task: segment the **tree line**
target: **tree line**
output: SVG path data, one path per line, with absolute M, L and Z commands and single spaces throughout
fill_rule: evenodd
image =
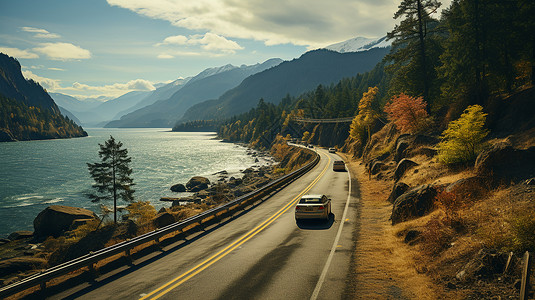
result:
M 14 138 L 18 140 L 24 140 L 45 139 L 86 136 L 87 134 L 82 127 L 78 125 L 67 117 L 62 116 L 61 114 L 50 111 L 50 110 L 32 106 L 30 107 L 21 102 L 4 97 L 0 94 L 0 129 Z
M 405 119 L 405 127 L 423 128 L 439 133 L 446 129 L 449 123 L 460 117 L 469 106 L 480 105 L 483 114 L 491 100 L 503 98 L 527 87 L 533 86 L 535 79 L 535 17 L 535 2 L 530 0 L 485 1 L 481 0 L 456 0 L 438 16 L 441 3 L 436 0 L 402 0 L 394 18 L 400 21 L 387 36 L 393 41 L 390 53 L 371 71 L 348 78 L 330 86 L 319 85 L 315 90 L 296 97 L 286 96 L 277 104 L 267 103 L 261 99 L 256 107 L 247 113 L 225 120 L 219 128 L 218 133 L 223 139 L 248 142 L 261 147 L 269 147 L 277 134 L 301 138 L 305 132 L 308 141 L 325 146 L 343 145 L 346 139 L 359 136 L 364 145 L 370 133 L 389 120 L 393 120 L 388 112 L 388 106 L 392 112 L 395 99 L 416 100 L 425 113 L 419 121 L 423 124 L 412 124 Z M 355 124 L 299 124 L 292 121 L 296 116 L 311 118 L 334 118 L 360 116 L 360 127 Z M 360 103 L 372 87 L 373 95 L 368 103 Z

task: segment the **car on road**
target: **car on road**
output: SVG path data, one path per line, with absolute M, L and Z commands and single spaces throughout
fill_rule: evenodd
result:
M 312 144 L 308 144 L 308 148 L 314 148 L 314 146 Z
M 330 153 L 336 153 L 336 148 L 329 148 L 328 151 Z
M 345 171 L 345 165 L 344 161 L 340 160 L 337 160 L 333 162 L 333 171 Z
M 328 220 L 331 213 L 331 200 L 325 195 L 317 194 L 319 195 L 305 195 L 301 197 L 295 208 L 295 216 L 296 222 L 300 220 L 307 219 L 321 219 Z

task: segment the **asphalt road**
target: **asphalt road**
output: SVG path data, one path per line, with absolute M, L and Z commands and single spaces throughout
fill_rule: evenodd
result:
M 349 193 L 351 186 L 348 172 L 333 172 L 332 167 L 333 160 L 340 159 L 337 155 L 318 150 L 321 156 L 320 163 L 312 170 L 261 204 L 229 222 L 196 237 L 192 241 L 176 246 L 169 247 L 148 262 L 138 262 L 113 276 L 100 278 L 95 282 L 66 291 L 51 298 L 102 299 L 313 299 L 341 299 L 348 294 L 348 277 L 353 246 L 353 235 L 357 214 L 357 199 Z M 332 214 L 329 221 L 307 221 L 296 224 L 294 217 L 295 201 L 304 193 L 309 194 L 325 194 L 332 199 Z

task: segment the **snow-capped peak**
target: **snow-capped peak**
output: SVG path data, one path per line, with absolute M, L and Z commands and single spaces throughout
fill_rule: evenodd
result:
M 342 53 L 351 52 L 360 52 L 369 50 L 375 48 L 385 48 L 391 46 L 391 41 L 387 41 L 386 36 L 378 38 L 372 38 L 358 37 L 342 42 L 330 45 L 324 48 L 326 49 Z

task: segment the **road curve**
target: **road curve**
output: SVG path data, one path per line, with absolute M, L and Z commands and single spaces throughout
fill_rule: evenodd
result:
M 149 263 L 137 262 L 116 275 L 100 278 L 95 282 L 74 288 L 51 297 L 55 299 L 73 298 L 81 299 L 341 299 L 348 294 L 347 283 L 353 246 L 353 231 L 356 223 L 358 199 L 352 194 L 349 172 L 332 172 L 332 161 L 341 158 L 318 148 L 321 160 L 315 168 L 255 208 L 205 234 L 201 234 L 192 241 L 166 250 Z M 312 194 L 327 194 L 332 200 L 332 214 L 329 222 L 309 221 L 296 224 L 294 217 L 295 202 L 303 193 Z

